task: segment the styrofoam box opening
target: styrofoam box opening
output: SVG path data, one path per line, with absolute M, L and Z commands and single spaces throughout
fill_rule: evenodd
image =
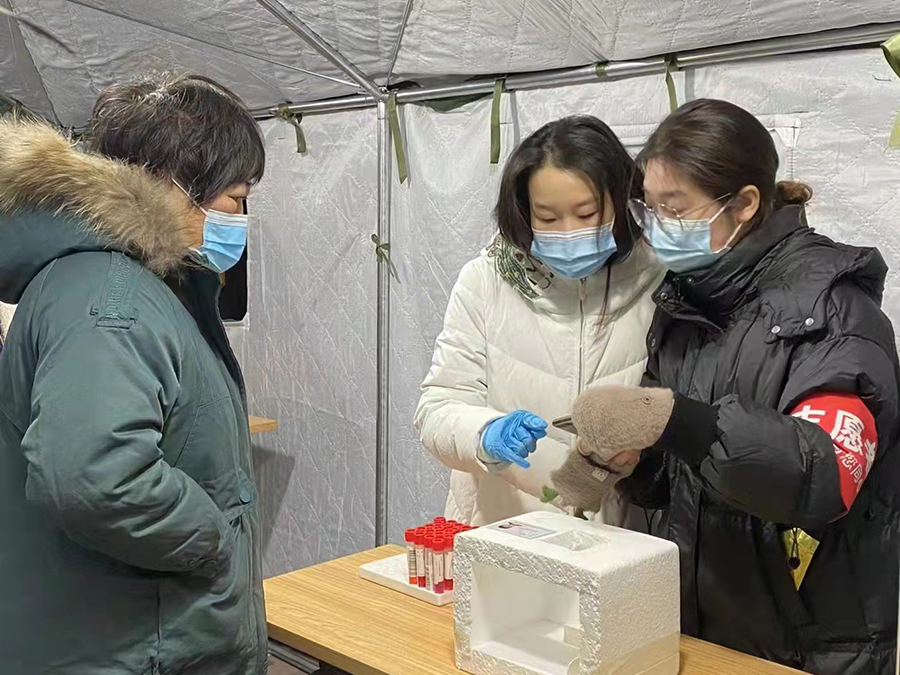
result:
M 473 650 L 547 675 L 565 675 L 580 653 L 580 630 L 579 593 L 574 590 L 493 566 L 476 563 L 473 567 L 473 584 L 471 596 L 471 645 Z

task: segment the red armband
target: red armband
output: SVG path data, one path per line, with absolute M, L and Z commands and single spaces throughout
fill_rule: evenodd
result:
M 791 412 L 792 416 L 806 420 L 819 426 L 831 435 L 839 470 L 841 495 L 846 508 L 850 508 L 873 464 L 877 449 L 877 435 L 874 417 L 858 396 L 852 394 L 834 393 L 819 393 L 806 398 Z

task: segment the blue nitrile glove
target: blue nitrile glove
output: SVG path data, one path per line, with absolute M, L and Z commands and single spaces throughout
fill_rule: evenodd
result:
M 537 441 L 547 435 L 547 423 L 540 418 L 528 412 L 520 410 L 509 414 L 488 424 L 482 435 L 482 447 L 487 456 L 499 462 L 509 462 L 514 463 L 524 468 L 531 468 L 525 458 L 536 450 Z

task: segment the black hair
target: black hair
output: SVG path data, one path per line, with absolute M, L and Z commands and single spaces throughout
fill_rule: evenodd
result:
M 144 167 L 157 176 L 175 179 L 198 204 L 208 203 L 233 184 L 255 184 L 262 178 L 265 167 L 265 151 L 260 128 L 238 96 L 225 87 L 208 78 L 196 75 L 164 75 L 144 77 L 112 85 L 101 92 L 94 107 L 88 135 L 88 148 L 105 156 Z
M 757 118 L 745 110 L 729 102 L 711 99 L 697 99 L 683 105 L 665 119 L 650 137 L 636 160 L 641 173 L 650 159 L 660 159 L 675 168 L 713 199 L 736 194 L 745 186 L 754 185 L 760 192 L 760 208 L 749 224 L 754 227 L 765 220 L 775 210 L 790 204 L 804 205 L 812 196 L 812 189 L 806 184 L 793 181 L 776 182 L 779 158 L 770 133 Z
M 604 122 L 593 116 L 582 115 L 568 117 L 546 124 L 522 142 L 513 152 L 504 168 L 495 213 L 501 234 L 511 243 L 524 251 L 530 251 L 533 235 L 529 197 L 529 181 L 535 170 L 547 165 L 582 174 L 587 178 L 597 195 L 600 213 L 605 211 L 605 192 L 611 196 L 615 214 L 613 230 L 618 250 L 611 262 L 621 260 L 629 255 L 640 233 L 627 207 L 628 198 L 639 195 L 640 186 L 633 186 L 631 181 L 635 170 L 634 161 L 615 134 Z

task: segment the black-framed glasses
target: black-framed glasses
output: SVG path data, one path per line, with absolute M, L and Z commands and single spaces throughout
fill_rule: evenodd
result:
M 639 227 L 646 231 L 658 228 L 664 231 L 682 230 L 689 229 L 691 221 L 685 218 L 690 215 L 730 197 L 734 193 L 728 193 L 711 201 L 682 213 L 676 209 L 665 204 L 661 204 L 651 207 L 642 200 L 634 198 L 630 199 L 628 203 L 629 209 Z M 721 209 L 713 218 L 718 217 L 724 209 L 725 205 Z

